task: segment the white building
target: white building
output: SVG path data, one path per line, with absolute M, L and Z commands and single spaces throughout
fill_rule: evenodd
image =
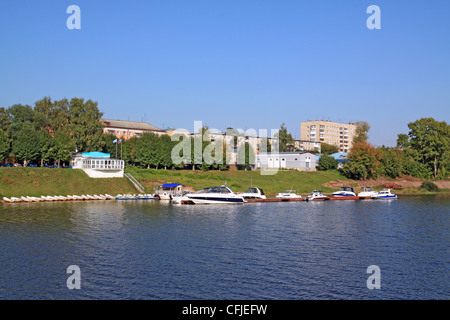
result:
M 72 161 L 72 169 L 78 169 L 83 170 L 89 177 L 94 178 L 124 178 L 124 171 L 125 161 L 116 159 L 111 159 L 110 154 L 98 152 L 90 152 L 88 153 L 74 153 Z
M 316 171 L 316 156 L 314 153 L 306 152 L 282 152 L 278 153 L 265 153 L 257 154 L 255 158 L 255 168 L 272 168 L 289 169 L 293 169 L 301 171 Z

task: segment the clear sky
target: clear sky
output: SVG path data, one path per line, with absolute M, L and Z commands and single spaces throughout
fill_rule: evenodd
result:
M 307 120 L 328 120 L 346 122 L 364 120 L 371 124 L 370 143 L 393 146 L 398 133 L 408 133 L 407 123 L 423 117 L 433 117 L 437 120 L 450 122 L 450 1 L 362 0 L 131 0 L 56 0 L 1 0 L 0 5 L 0 106 L 7 107 L 17 103 L 32 105 L 46 95 L 54 99 L 79 97 L 97 101 L 105 118 L 142 121 L 161 127 L 193 129 L 195 120 L 200 120 L 211 128 L 276 129 L 284 122 L 294 136 L 300 139 L 300 122 Z M 73 3 L 81 8 L 81 30 L 69 30 L 65 24 L 69 16 L 65 11 Z M 371 4 L 381 8 L 381 30 L 369 30 L 365 23 L 370 16 L 366 11 Z

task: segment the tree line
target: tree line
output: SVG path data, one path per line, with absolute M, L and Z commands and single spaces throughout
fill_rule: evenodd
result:
M 103 114 L 99 111 L 97 102 L 76 98 L 54 101 L 46 97 L 35 103 L 33 107 L 29 105 L 16 104 L 8 108 L 0 108 L 0 159 L 13 158 L 18 162 L 26 161 L 31 162 L 39 162 L 42 167 L 46 163 L 54 162 L 59 165 L 70 160 L 73 152 L 96 151 L 104 149 L 106 142 L 103 132 L 103 126 L 100 120 Z
M 201 153 L 194 149 L 194 138 L 190 136 L 192 149 L 186 164 L 174 164 L 172 160 L 172 150 L 179 141 L 172 141 L 170 136 L 151 133 L 145 133 L 141 136 L 122 141 L 120 145 L 114 143 L 115 135 L 104 132 L 104 126 L 101 120 L 103 113 L 99 111 L 97 102 L 77 98 L 52 101 L 48 96 L 36 102 L 34 106 L 17 104 L 7 108 L 0 108 L 0 161 L 5 159 L 21 163 L 25 161 L 43 166 L 50 163 L 58 165 L 69 163 L 74 152 L 83 152 L 98 151 L 108 153 L 113 157 L 124 160 L 127 164 L 144 168 L 187 168 L 206 170 L 216 169 L 223 170 L 227 169 L 225 145 L 223 163 L 208 164 L 201 158 L 203 152 L 211 142 L 206 140 L 202 141 Z M 250 165 L 252 154 L 247 143 L 244 147 L 246 152 L 246 165 Z M 205 127 L 201 129 L 202 136 L 209 128 Z
M 377 147 L 367 142 L 368 138 L 367 132 L 370 126 L 366 127 L 366 130 L 361 129 L 365 134 L 358 134 L 353 142 L 353 146 L 348 156 L 348 160 L 342 168 L 342 172 L 346 177 L 357 180 L 364 179 L 375 179 L 381 176 L 396 178 L 402 175 L 408 175 L 419 178 L 426 179 L 445 179 L 449 177 L 450 173 L 450 126 L 444 121 L 438 121 L 432 118 L 422 118 L 408 124 L 409 132 L 406 134 L 398 134 L 397 143 L 395 147 Z M 337 160 L 333 161 L 330 157 L 321 157 L 319 164 L 319 169 L 322 162 L 322 170 L 337 168 Z

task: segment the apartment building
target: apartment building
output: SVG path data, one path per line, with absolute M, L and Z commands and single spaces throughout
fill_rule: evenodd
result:
M 355 123 L 340 123 L 322 120 L 323 121 L 307 121 L 301 123 L 301 140 L 306 140 L 329 144 L 337 146 L 339 148 L 339 152 L 349 152 L 352 146 L 353 137 L 354 137 L 357 126 Z
M 104 125 L 104 133 L 114 134 L 118 139 L 122 139 L 127 140 L 133 137 L 141 137 L 144 132 L 148 132 L 153 133 L 160 135 L 166 134 L 166 131 L 144 122 L 127 121 L 121 120 L 115 120 L 103 119 L 101 120 Z

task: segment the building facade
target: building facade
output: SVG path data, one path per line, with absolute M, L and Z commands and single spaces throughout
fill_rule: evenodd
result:
M 347 124 L 328 121 L 322 121 L 309 121 L 301 123 L 301 140 L 305 140 L 317 142 L 321 143 L 325 143 L 339 147 L 339 152 L 348 152 L 352 147 L 352 142 L 356 131 L 357 125 L 353 123 L 347 123 Z
M 261 153 L 255 156 L 255 168 L 272 168 L 289 169 L 293 169 L 301 171 L 316 171 L 316 156 L 314 153 L 306 152 L 282 152 L 278 153 Z
M 94 178 L 124 178 L 124 173 L 125 161 L 121 160 L 115 159 L 110 158 L 110 154 L 99 152 L 90 152 L 86 153 L 74 153 L 72 157 L 72 169 L 78 169 L 83 170 L 89 177 Z
M 153 133 L 159 135 L 167 134 L 168 133 L 164 130 L 144 122 L 140 122 L 119 120 L 102 119 L 101 121 L 104 125 L 104 133 L 110 134 L 114 134 L 118 139 L 122 139 L 127 140 L 133 137 L 142 137 L 143 133 L 148 132 Z

